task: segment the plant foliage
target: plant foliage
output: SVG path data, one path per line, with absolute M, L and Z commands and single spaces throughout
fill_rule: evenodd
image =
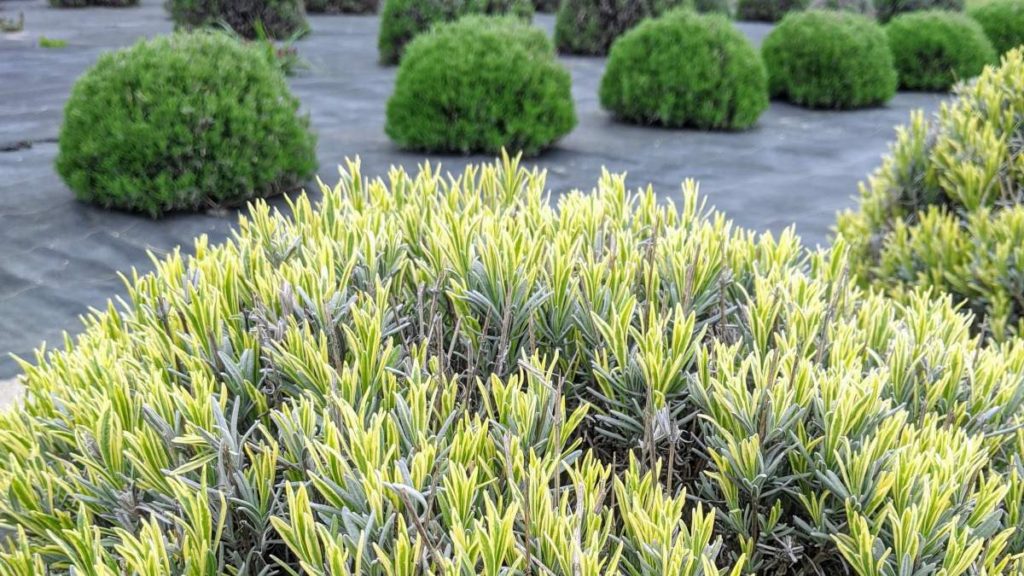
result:
M 614 41 L 625 32 L 631 29 L 645 19 L 658 16 L 674 8 L 682 6 L 692 7 L 692 2 L 687 0 L 562 0 L 557 14 L 554 35 L 556 47 L 560 53 L 587 55 L 604 55 L 608 53 Z
M 738 20 L 753 21 L 777 22 L 791 12 L 805 10 L 812 0 L 737 0 L 737 7 L 736 14 Z
M 315 139 L 309 132 L 307 119 L 298 115 L 298 102 L 290 93 L 281 72 L 260 47 L 246 46 L 219 32 L 198 32 L 159 37 L 120 51 L 105 54 L 76 82 L 65 109 L 55 168 L 79 199 L 105 206 L 159 215 L 167 211 L 233 205 L 294 188 L 306 181 L 316 168 Z
M 884 29 L 866 17 L 855 13 L 813 10 L 789 15 L 767 35 L 762 44 L 762 53 L 768 73 L 771 95 L 799 105 L 816 108 L 849 109 L 883 104 L 896 93 L 897 75 Z
M 898 14 L 917 11 L 940 10 L 959 12 L 963 11 L 965 6 L 965 0 L 874 0 L 874 4 L 877 17 L 882 23 L 886 23 Z
M 969 12 L 970 16 L 980 24 L 999 54 L 1003 54 L 1024 44 L 1024 2 L 1017 0 L 993 0 L 971 8 Z
M 837 229 L 852 247 L 852 270 L 860 280 L 901 297 L 915 285 L 950 294 L 977 314 L 980 329 L 999 340 L 1024 333 L 1024 211 L 1022 189 L 1024 182 L 1020 152 L 1020 119 L 1024 112 L 1024 54 L 1015 49 L 1006 55 L 1000 67 L 988 67 L 974 83 L 957 88 L 955 101 L 943 106 L 935 118 L 927 120 L 921 112 L 914 113 L 909 124 L 899 129 L 898 136 L 882 166 L 861 187 L 860 211 L 841 214 Z
M 843 247 L 807 255 L 792 232 L 758 237 L 705 210 L 690 181 L 677 208 L 650 191 L 628 192 L 623 177 L 603 174 L 593 194 L 571 192 L 550 203 L 542 175 L 505 160 L 446 177 L 427 165 L 415 177 L 394 168 L 384 180 L 363 178 L 358 163 L 347 164 L 336 187 L 324 186 L 318 207 L 303 195 L 289 204 L 287 218 L 259 201 L 229 242 L 215 247 L 199 239 L 190 258 L 178 251 L 157 263 L 153 274 L 131 276 L 125 305 L 91 315 L 82 336 L 24 366 L 27 390 L 17 409 L 0 413 L 0 520 L 9 530 L 0 565 L 3 574 L 191 575 L 250 574 L 369 575 L 647 575 L 829 574 L 950 576 L 1019 574 L 1024 484 L 1021 467 L 1024 342 L 985 347 L 948 301 L 916 297 L 902 304 L 848 285 Z
M 379 55 L 381 63 L 391 65 L 398 64 L 408 44 L 418 35 L 431 29 L 435 24 L 455 21 L 467 15 L 513 15 L 527 22 L 532 19 L 533 7 L 531 0 L 384 0 L 381 16 L 378 44 Z
M 399 146 L 410 149 L 440 152 L 497 152 L 506 147 L 532 155 L 548 147 L 574 127 L 576 120 L 569 73 L 556 59 L 552 45 L 543 31 L 512 17 L 467 16 L 457 22 L 438 26 L 411 42 L 400 65 L 393 94 L 387 105 L 386 132 Z
M 309 30 L 306 20 L 303 0 L 166 0 L 165 4 L 178 29 L 190 30 L 198 28 L 227 26 L 246 39 L 258 39 L 260 27 L 266 35 L 273 39 L 286 39 Z
M 684 8 L 655 19 L 648 20 L 623 35 L 612 47 L 600 89 L 601 104 L 620 118 L 638 123 L 680 127 L 688 126 L 703 129 L 742 129 L 752 126 L 768 105 L 766 73 L 759 54 L 726 17 L 719 15 L 700 15 Z
M 946 91 L 957 81 L 970 79 L 980 74 L 984 67 L 997 61 L 996 53 L 980 25 L 966 16 L 953 12 L 933 10 L 906 13 L 896 16 L 885 27 L 902 88 L 912 90 Z

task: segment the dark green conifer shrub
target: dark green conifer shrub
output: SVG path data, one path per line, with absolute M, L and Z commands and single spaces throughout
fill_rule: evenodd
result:
M 352 576 L 443 575 L 725 576 L 821 574 L 879 576 L 1016 576 L 1023 567 L 1024 477 L 1020 472 L 1024 386 L 1024 341 L 989 347 L 970 334 L 970 319 L 945 301 L 916 297 L 902 304 L 849 285 L 844 246 L 808 254 L 791 230 L 776 238 L 739 229 L 706 208 L 689 181 L 675 207 L 648 190 L 629 192 L 623 177 L 604 173 L 593 193 L 568 192 L 552 204 L 543 174 L 507 160 L 451 175 L 427 166 L 414 176 L 396 167 L 385 179 L 367 178 L 350 162 L 335 187 L 324 186 L 318 207 L 305 194 L 292 202 L 287 217 L 260 201 L 223 246 L 197 240 L 192 257 L 175 252 L 128 282 L 126 303 L 92 315 L 82 335 L 24 369 L 25 395 L 15 409 L 0 412 L 0 519 L 9 541 L 0 551 L 1 574 Z
M 104 56 L 76 82 L 65 108 L 56 168 L 79 199 L 105 206 L 159 215 L 167 211 L 233 205 L 295 188 L 311 176 L 316 167 L 315 138 L 310 134 L 307 119 L 298 115 L 298 102 L 290 93 L 282 74 L 260 49 L 243 45 L 222 32 L 195 32 L 156 38 Z
M 777 22 L 791 12 L 805 10 L 808 6 L 811 0 L 737 0 L 736 16 L 738 20 L 751 21 Z
M 814 108 L 848 109 L 883 104 L 896 93 L 897 75 L 885 32 L 881 27 L 864 16 L 855 13 L 813 10 L 789 15 L 762 41 L 762 55 L 768 72 L 770 93 L 774 96 L 802 106 Z
M 903 89 L 941 91 L 948 90 L 955 82 L 972 78 L 980 74 L 984 67 L 997 61 L 996 53 L 980 25 L 964 15 L 947 11 L 929 10 L 901 14 L 892 19 L 885 27 L 899 77 L 899 84 Z
M 398 70 L 394 92 L 387 105 L 386 132 L 400 146 L 408 149 L 440 152 L 497 152 L 504 148 L 536 154 L 572 130 L 576 121 L 569 73 L 556 59 L 552 45 L 543 31 L 512 17 L 468 16 L 454 23 L 438 25 L 432 31 L 417 38 L 410 44 Z
M 258 30 L 261 25 L 266 35 L 273 39 L 285 39 L 302 33 L 308 29 L 302 0 L 166 0 L 166 6 L 177 28 L 187 30 L 205 27 L 214 27 L 226 25 L 246 39 L 256 39 L 260 36 Z
M 307 12 L 314 13 L 347 14 L 372 14 L 377 12 L 378 8 L 379 0 L 305 0 L 305 7 Z
M 528 21 L 532 18 L 533 6 L 531 0 L 385 0 L 382 8 L 378 44 L 378 50 L 381 63 L 391 65 L 399 63 L 408 43 L 418 35 L 429 30 L 435 24 L 455 21 L 466 15 L 512 15 Z
M 1024 1 L 1018 0 L 991 0 L 971 9 L 969 13 L 982 27 L 999 54 L 1005 53 L 1012 49 L 1024 44 Z
M 954 103 L 943 107 L 933 119 L 926 119 L 920 111 L 912 115 L 910 124 L 900 129 L 889 156 L 861 189 L 860 210 L 840 215 L 837 231 L 851 247 L 853 272 L 859 280 L 901 298 L 919 285 L 950 295 L 978 316 L 978 328 L 999 340 L 1024 333 L 1024 170 L 1020 160 L 1021 134 L 1020 118 L 1024 116 L 1024 58 L 1019 48 L 1007 53 L 1000 67 L 988 67 L 975 82 L 958 87 Z
M 723 15 L 700 15 L 684 8 L 642 23 L 619 38 L 613 45 L 600 88 L 600 103 L 617 117 L 628 121 L 672 127 L 692 127 L 702 129 L 742 129 L 752 126 L 768 105 L 767 77 L 760 56 L 747 39 Z
M 897 15 L 902 13 L 919 11 L 936 10 L 942 10 L 958 12 L 963 12 L 965 5 L 965 0 L 874 0 L 875 9 L 878 20 L 885 23 Z
M 559 52 L 568 54 L 591 55 L 603 55 L 607 54 L 613 42 L 622 34 L 647 18 L 659 16 L 671 9 L 682 6 L 693 6 L 692 0 L 563 0 L 558 11 L 555 28 L 555 43 Z

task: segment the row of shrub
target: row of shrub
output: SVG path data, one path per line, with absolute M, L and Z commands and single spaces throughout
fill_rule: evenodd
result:
M 102 205 L 157 215 L 176 210 L 232 205 L 300 186 L 315 170 L 314 139 L 279 73 L 261 55 L 217 33 L 198 33 L 143 43 L 130 50 L 107 55 L 79 81 L 69 99 L 56 168 L 79 198 Z M 889 40 L 881 28 L 861 16 L 840 12 L 811 11 L 789 16 L 765 38 L 762 57 L 724 15 L 700 15 L 686 8 L 644 22 L 615 41 L 600 87 L 600 103 L 620 120 L 642 124 L 714 130 L 737 130 L 752 127 L 768 105 L 770 95 L 810 107 L 851 108 L 883 103 L 895 93 L 898 77 L 905 88 L 946 89 L 959 77 L 971 77 L 996 56 L 978 26 L 957 15 L 935 11 L 901 15 L 889 24 Z M 571 131 L 576 123 L 570 78 L 545 33 L 516 17 L 469 16 L 416 36 L 407 46 L 387 108 L 386 133 L 404 149 L 438 152 L 497 152 L 506 148 L 536 155 Z M 899 55 L 894 67 L 888 41 Z

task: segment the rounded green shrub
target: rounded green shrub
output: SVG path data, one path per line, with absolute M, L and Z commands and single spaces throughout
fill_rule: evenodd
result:
M 802 106 L 814 108 L 848 109 L 884 104 L 896 93 L 897 75 L 885 32 L 882 28 L 864 16 L 854 13 L 813 10 L 789 15 L 767 35 L 762 44 L 762 54 L 768 72 L 770 93 L 774 96 Z
M 601 104 L 619 118 L 644 124 L 705 129 L 742 129 L 752 126 L 769 104 L 765 69 L 759 55 L 746 38 L 726 17 L 719 15 L 702 15 L 683 9 L 642 23 L 619 38 L 612 47 L 600 88 Z
M 909 12 L 935 10 L 941 10 L 959 12 L 963 12 L 965 5 L 965 0 L 874 0 L 874 3 L 877 19 L 883 23 L 887 22 L 898 14 Z
M 981 26 L 999 54 L 1003 54 L 1014 48 L 1024 45 L 1024 1 L 1018 0 L 992 0 L 970 9 L 969 13 Z
M 284 39 L 302 33 L 308 29 L 302 0 L 166 0 L 166 6 L 178 29 L 189 30 L 204 27 L 214 27 L 226 25 L 243 37 L 249 39 L 258 39 L 261 35 L 260 26 L 267 37 L 274 39 Z
M 860 210 L 841 214 L 837 230 L 851 248 L 853 272 L 863 284 L 877 287 L 899 298 L 918 285 L 949 294 L 977 314 L 980 329 L 999 340 L 1024 333 L 1024 211 L 1024 170 L 1019 159 L 1020 119 L 1024 114 L 1024 56 L 1018 48 L 1008 53 L 999 67 L 987 67 L 975 82 L 958 86 L 953 103 L 942 108 L 932 120 L 917 112 L 912 115 L 910 123 L 901 129 L 888 157 L 861 188 Z
M 79 199 L 105 206 L 159 215 L 167 211 L 233 205 L 296 188 L 311 176 L 316 167 L 315 139 L 308 130 L 308 119 L 298 116 L 298 102 L 290 93 L 281 72 L 258 50 L 244 45 L 219 32 L 195 32 L 156 38 L 104 56 L 76 82 L 65 108 L 55 168 Z
M 305 7 L 307 12 L 314 13 L 345 14 L 372 14 L 377 12 L 378 8 L 379 0 L 305 0 Z
M 555 44 L 559 52 L 567 54 L 590 55 L 606 55 L 614 41 L 625 32 L 647 18 L 659 16 L 671 9 L 682 6 L 693 6 L 689 0 L 562 0 L 557 14 L 554 34 Z
M 1024 341 L 985 346 L 949 301 L 916 297 L 902 304 L 848 285 L 843 247 L 808 254 L 793 233 L 757 235 L 706 209 L 692 182 L 683 186 L 677 207 L 650 190 L 630 192 L 623 177 L 605 173 L 592 193 L 572 191 L 552 202 L 543 174 L 507 160 L 450 174 L 428 167 L 412 175 L 396 167 L 384 179 L 367 177 L 350 162 L 335 187 L 325 186 L 317 206 L 303 194 L 283 214 L 259 201 L 225 245 L 197 241 L 192 257 L 176 251 L 128 282 L 125 303 L 91 315 L 82 334 L 24 369 L 25 396 L 0 416 L 0 515 L 9 541 L 0 551 L 0 574 L 191 575 L 691 575 L 897 574 L 1013 576 L 1022 567 L 1020 539 L 1013 538 L 1024 502 L 1019 424 L 1024 416 Z
M 948 90 L 955 82 L 978 76 L 986 65 L 994 63 L 997 59 L 996 53 L 981 27 L 967 16 L 951 12 L 934 10 L 907 13 L 896 16 L 885 26 L 899 78 L 899 84 L 903 89 L 942 91 Z
M 378 50 L 381 63 L 391 65 L 398 64 L 407 46 L 417 35 L 427 31 L 436 24 L 455 21 L 466 15 L 514 15 L 528 22 L 532 17 L 534 7 L 530 0 L 384 0 L 380 18 L 380 27 L 378 39 Z
M 511 17 L 470 16 L 450 24 L 442 24 L 411 42 L 398 70 L 394 92 L 387 105 L 386 133 L 402 148 L 438 152 L 496 152 L 502 149 L 517 150 L 533 155 L 548 147 L 574 127 L 576 120 L 569 73 L 557 61 L 551 44 L 543 31 Z
M 776 22 L 780 20 L 790 12 L 806 10 L 811 0 L 737 0 L 736 19 L 746 21 L 753 21 Z

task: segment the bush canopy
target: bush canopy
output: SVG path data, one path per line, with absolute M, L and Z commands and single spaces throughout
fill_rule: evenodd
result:
M 222 32 L 207 31 L 159 37 L 116 52 L 106 53 L 76 82 L 65 108 L 56 163 L 57 171 L 79 199 L 96 204 L 158 216 L 167 211 L 230 206 L 297 188 L 316 170 L 315 140 L 279 69 L 259 48 L 246 46 Z

